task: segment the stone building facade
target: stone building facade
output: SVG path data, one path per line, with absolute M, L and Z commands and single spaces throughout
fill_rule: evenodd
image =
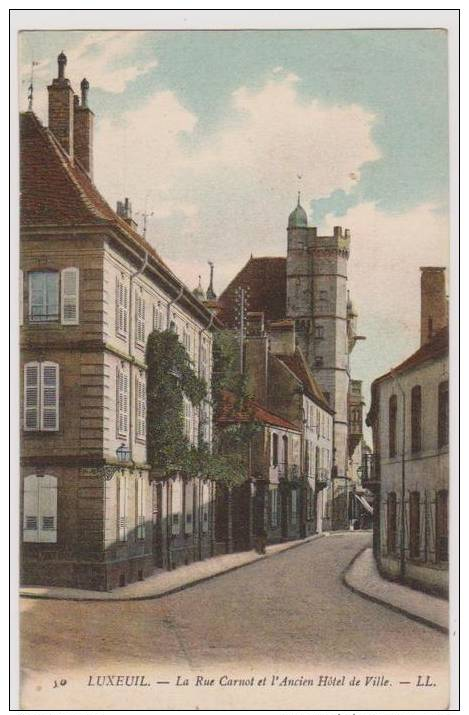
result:
M 375 490 L 375 556 L 381 572 L 387 577 L 402 580 L 417 587 L 441 595 L 448 594 L 449 417 L 448 328 L 444 327 L 443 316 L 447 315 L 443 268 L 422 268 L 421 287 L 421 307 L 422 311 L 421 346 L 417 351 L 390 372 L 376 379 L 372 385 L 372 405 L 366 420 L 373 428 L 373 460 L 369 474 L 370 486 Z
M 220 322 L 169 269 L 153 247 L 139 235 L 128 211 L 113 212 L 93 183 L 92 113 L 87 104 L 88 82 L 82 81 L 80 100 L 65 77 L 66 57 L 60 54 L 58 75 L 49 88 L 49 126 L 45 129 L 31 110 L 20 116 L 21 184 L 20 248 L 21 285 L 20 294 L 22 383 L 21 470 L 22 580 L 27 583 L 63 585 L 103 590 L 147 577 L 157 565 L 170 567 L 212 554 L 213 486 L 197 480 L 184 484 L 180 475 L 166 481 L 151 472 L 146 449 L 146 340 L 151 330 L 175 329 L 188 352 L 199 375 L 211 384 L 212 329 Z M 199 409 L 185 404 L 186 436 L 195 443 L 202 429 L 204 441 L 210 443 L 212 418 L 209 398 Z
M 261 315 L 268 329 L 271 324 L 285 319 L 294 321 L 296 342 L 334 414 L 333 441 L 333 485 L 327 492 L 330 499 L 335 498 L 335 506 L 330 502 L 327 509 L 329 528 L 348 528 L 348 494 L 350 490 L 350 447 L 349 402 L 351 373 L 350 356 L 356 341 L 363 338 L 356 333 L 357 314 L 347 291 L 347 268 L 351 239 L 349 230 L 335 226 L 333 236 L 319 236 L 316 227 L 309 226 L 306 213 L 299 203 L 288 219 L 286 258 L 274 257 L 251 258 L 220 296 L 220 315 L 227 326 L 237 327 L 237 293 L 241 287 L 247 291 L 248 310 L 257 323 Z M 248 328 L 250 316 L 248 312 L 247 318 Z

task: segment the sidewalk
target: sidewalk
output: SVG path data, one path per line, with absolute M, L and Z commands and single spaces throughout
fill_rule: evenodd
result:
M 449 612 L 449 606 L 448 601 L 429 595 L 406 586 L 383 579 L 378 571 L 371 548 L 367 548 L 354 559 L 343 574 L 344 583 L 353 591 L 362 596 L 407 616 L 412 619 L 448 634 Z
M 152 599 L 176 592 L 224 573 L 230 572 L 247 565 L 285 551 L 311 542 L 320 538 L 326 534 L 318 534 L 304 539 L 267 546 L 265 555 L 259 555 L 254 550 L 233 553 L 210 558 L 204 561 L 199 561 L 172 571 L 157 569 L 154 574 L 143 581 L 136 582 L 109 592 L 60 587 L 30 586 L 24 586 L 20 588 L 20 597 L 60 600 L 87 601 L 119 601 Z

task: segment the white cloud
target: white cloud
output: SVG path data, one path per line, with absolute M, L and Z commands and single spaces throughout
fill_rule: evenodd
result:
M 216 260 L 219 273 L 224 272 L 222 265 L 247 259 L 252 250 L 255 255 L 284 254 L 287 217 L 295 203 L 300 173 L 305 206 L 311 197 L 327 196 L 338 187 L 348 191 L 363 162 L 376 160 L 380 156 L 371 136 L 374 116 L 359 106 L 327 106 L 315 101 L 306 101 L 300 97 L 296 80 L 292 77 L 280 75 L 257 90 L 241 87 L 232 93 L 224 122 L 205 136 L 196 132 L 197 119 L 172 92 L 158 92 L 141 107 L 127 112 L 114 122 L 108 120 L 99 122 L 96 135 L 96 182 L 113 203 L 128 193 L 135 207 L 143 207 L 147 195 L 147 207 L 156 212 L 149 225 L 148 236 L 167 259 L 177 261 L 190 257 Z

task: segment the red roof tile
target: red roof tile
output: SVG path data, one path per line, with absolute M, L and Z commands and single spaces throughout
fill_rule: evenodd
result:
M 283 355 L 281 354 L 274 356 L 290 369 L 293 374 L 299 379 L 303 386 L 305 393 L 316 403 L 331 413 L 333 412 L 324 395 L 320 387 L 312 374 L 300 349 L 297 348 L 294 354 Z
M 449 329 L 446 327 L 440 330 L 426 343 L 404 361 L 390 371 L 375 379 L 374 383 L 385 379 L 392 376 L 392 373 L 402 373 L 409 369 L 419 366 L 429 360 L 436 359 L 444 356 L 448 354 L 449 344 Z
M 247 297 L 247 311 L 252 312 L 264 312 L 265 321 L 279 320 L 285 318 L 286 308 L 286 257 L 263 257 L 255 258 L 251 257 L 219 297 L 218 301 L 221 307 L 220 317 L 226 325 L 231 327 L 236 324 L 236 312 L 237 304 L 236 291 L 238 287 L 249 288 L 249 293 Z
M 241 422 L 249 422 L 254 420 L 284 429 L 299 431 L 295 425 L 282 417 L 268 410 L 254 400 L 245 400 L 244 407 L 240 410 L 235 410 L 235 396 L 229 392 L 224 392 L 222 405 L 220 407 L 216 418 L 216 422 L 221 425 L 235 424 Z

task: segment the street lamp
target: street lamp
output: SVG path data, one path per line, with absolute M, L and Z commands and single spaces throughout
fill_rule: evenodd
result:
M 116 453 L 117 459 L 119 463 L 124 463 L 129 461 L 130 459 L 130 451 L 128 447 L 126 447 L 124 443 L 120 443 L 122 444 L 116 449 Z
M 406 567 L 405 560 L 405 495 L 406 483 L 405 460 L 406 436 L 406 397 L 405 392 L 393 368 L 391 368 L 390 372 L 401 394 L 403 406 L 402 415 L 402 444 L 401 467 L 401 517 L 400 560 L 400 574 L 402 580 L 405 576 Z

